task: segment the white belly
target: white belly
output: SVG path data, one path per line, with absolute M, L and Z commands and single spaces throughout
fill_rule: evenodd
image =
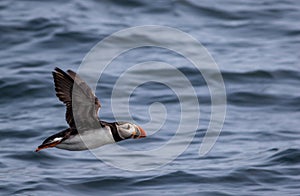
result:
M 93 149 L 102 146 L 106 144 L 115 143 L 115 142 L 111 133 L 109 129 L 99 129 L 95 130 L 83 131 L 82 133 L 72 136 L 56 146 L 57 148 L 69 150 L 74 151 L 78 151 L 82 150 Z

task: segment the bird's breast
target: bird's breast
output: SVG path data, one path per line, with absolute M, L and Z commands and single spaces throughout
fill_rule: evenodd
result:
M 73 135 L 56 146 L 58 148 L 69 150 L 78 151 L 82 150 L 93 149 L 102 146 L 106 144 L 115 143 L 115 142 L 111 133 L 110 130 L 103 128 L 99 129 L 84 131 L 79 131 L 79 134 Z

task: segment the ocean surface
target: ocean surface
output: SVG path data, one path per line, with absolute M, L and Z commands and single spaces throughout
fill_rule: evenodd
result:
M 258 1 L 248 0 L 208 1 L 185 0 L 179 1 L 153 1 L 123 0 L 59 1 L 0 0 L 0 7 L 0 176 L 0 195 L 211 195 L 300 195 L 300 189 L 300 2 L 292 0 L 266 0 Z M 77 71 L 88 52 L 99 42 L 111 34 L 124 29 L 141 25 L 158 25 L 170 27 L 183 31 L 198 40 L 205 47 L 219 67 L 225 84 L 227 100 L 225 121 L 221 133 L 212 149 L 204 156 L 199 156 L 199 149 L 209 124 L 211 112 L 211 97 L 206 82 L 198 71 L 192 68 L 191 63 L 173 51 L 153 47 L 137 48 L 116 58 L 97 85 L 96 93 L 102 104 L 100 119 L 108 121 L 114 121 L 111 105 L 112 90 L 121 72 L 132 65 L 152 61 L 159 61 L 174 65 L 188 78 L 195 90 L 200 107 L 200 117 L 186 115 L 188 122 L 199 122 L 195 134 L 192 141 L 183 152 L 172 161 L 152 169 L 140 171 L 125 170 L 108 164 L 89 151 L 74 152 L 56 149 L 47 149 L 37 153 L 33 151 L 47 137 L 67 127 L 64 117 L 66 107 L 56 98 L 51 71 L 57 66 L 64 70 L 70 69 Z M 172 89 L 161 83 L 153 81 L 142 84 L 135 89 L 129 101 L 131 117 L 138 124 L 147 128 L 148 137 L 144 139 L 123 141 L 118 145 L 130 150 L 138 150 L 146 156 L 148 151 L 161 147 L 175 135 L 177 123 L 181 114 L 180 101 Z M 165 124 L 161 126 L 150 120 L 149 107 L 153 102 L 164 106 L 167 112 Z M 169 82 L 176 82 L 176 77 L 162 75 L 171 72 L 167 69 L 152 73 L 142 69 L 135 75 L 131 75 L 130 83 L 152 74 L 161 77 L 165 76 Z M 195 107 L 187 100 L 186 109 Z M 140 157 L 132 156 L 130 160 L 139 161 Z M 112 157 L 114 159 L 123 160 L 122 156 Z

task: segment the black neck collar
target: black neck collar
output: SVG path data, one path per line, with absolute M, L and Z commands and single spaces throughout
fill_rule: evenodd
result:
M 109 126 L 110 128 L 110 130 L 115 141 L 116 142 L 118 142 L 124 139 L 119 135 L 119 133 L 117 129 L 116 122 L 110 123 L 101 121 L 103 122 L 100 123 L 106 126 Z

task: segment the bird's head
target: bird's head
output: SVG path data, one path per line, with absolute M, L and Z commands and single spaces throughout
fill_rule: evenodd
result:
M 116 125 L 118 133 L 122 140 L 123 139 L 128 139 L 130 138 L 137 139 L 146 137 L 146 132 L 139 126 L 132 123 L 126 122 L 117 122 Z

